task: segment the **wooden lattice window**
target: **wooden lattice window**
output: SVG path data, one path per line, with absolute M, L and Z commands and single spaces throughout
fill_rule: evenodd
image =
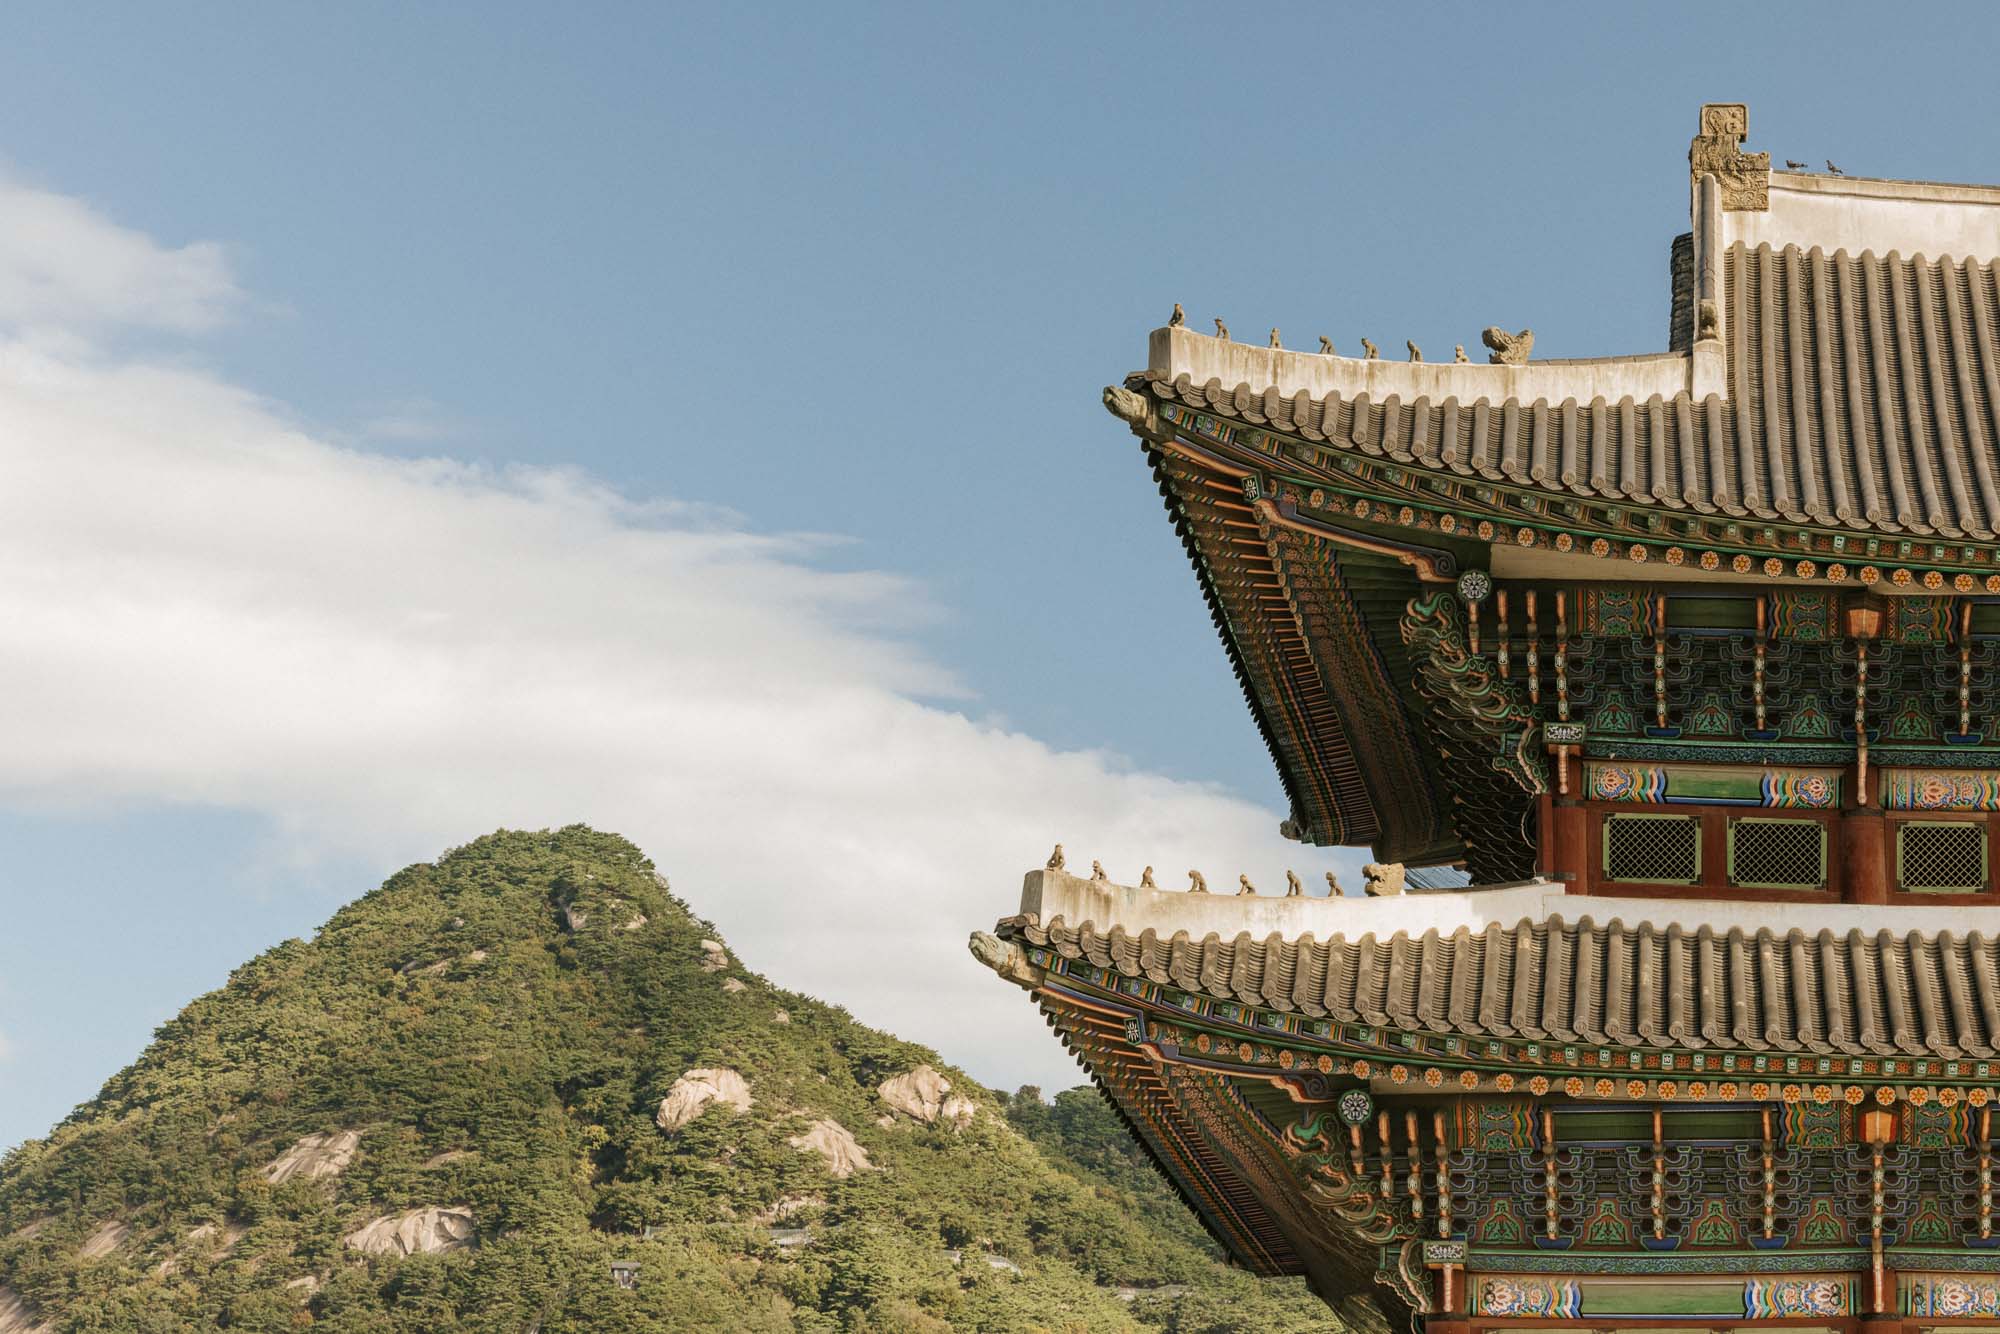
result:
M 1980 892 L 1987 887 L 1987 831 L 1982 823 L 1911 821 L 1898 825 L 1897 862 L 1899 888 L 1906 891 L 1955 893 Z
M 1827 883 L 1827 842 L 1824 824 L 1810 820 L 1756 817 L 1745 817 L 1730 821 L 1728 832 L 1728 863 L 1731 884 L 1754 888 L 1819 889 Z
M 1699 819 L 1694 816 L 1619 814 L 1606 816 L 1603 825 L 1603 867 L 1606 880 L 1663 884 L 1695 884 L 1701 880 L 1701 836 Z

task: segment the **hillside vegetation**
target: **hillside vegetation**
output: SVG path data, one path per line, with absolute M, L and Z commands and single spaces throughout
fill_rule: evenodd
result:
M 625 840 L 579 827 L 552 833 L 498 833 L 406 871 L 334 916 L 311 942 L 289 941 L 256 958 L 161 1029 L 145 1052 L 53 1132 L 0 1158 L 0 1334 L 31 1330 L 647 1331 L 1338 1330 L 1343 1325 L 1297 1281 L 1265 1282 L 1234 1271 L 1091 1090 L 999 1097 L 919 1048 L 749 973 Z

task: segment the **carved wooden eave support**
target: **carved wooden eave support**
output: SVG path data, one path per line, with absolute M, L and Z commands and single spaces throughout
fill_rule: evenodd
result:
M 1125 422 L 1137 437 L 1156 447 L 1165 446 L 1173 437 L 1173 427 L 1160 415 L 1156 402 L 1148 396 L 1122 386 L 1110 385 L 1103 388 L 1102 400 L 1107 410 Z
M 1045 970 L 1030 963 L 1017 943 L 1003 940 L 988 932 L 973 931 L 968 941 L 968 947 L 974 958 L 1004 979 L 1029 990 L 1037 989 L 1045 981 Z

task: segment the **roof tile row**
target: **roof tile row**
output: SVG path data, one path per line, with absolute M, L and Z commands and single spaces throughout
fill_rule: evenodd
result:
M 2000 1056 L 2000 941 L 1980 934 L 1750 932 L 1561 920 L 1441 934 L 1282 939 L 1162 936 L 1026 916 L 1003 923 L 1003 929 L 1069 958 L 1212 997 L 1343 1022 L 1413 1030 L 1596 1044 L 1876 1055 Z

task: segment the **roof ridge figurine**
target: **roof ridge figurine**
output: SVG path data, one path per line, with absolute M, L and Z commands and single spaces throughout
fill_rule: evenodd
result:
M 1488 361 L 1493 364 L 1521 365 L 1528 361 L 1534 344 L 1534 334 L 1532 329 L 1524 329 L 1512 334 L 1496 326 L 1490 326 L 1481 333 L 1481 341 L 1492 351 Z

